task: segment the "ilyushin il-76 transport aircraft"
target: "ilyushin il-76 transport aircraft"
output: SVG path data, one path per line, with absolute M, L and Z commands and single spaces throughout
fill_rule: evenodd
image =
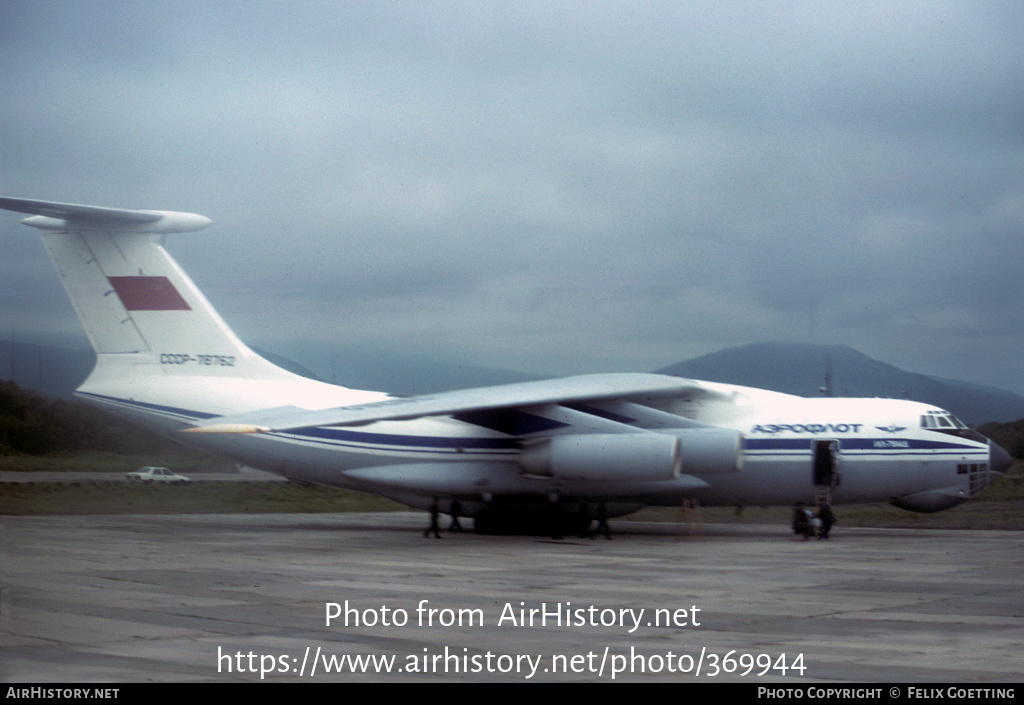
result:
M 562 507 L 567 515 L 603 504 L 610 517 L 654 505 L 677 506 L 689 499 L 706 506 L 785 505 L 827 499 L 835 504 L 883 500 L 921 513 L 941 510 L 962 503 L 1010 466 L 1008 453 L 943 410 L 924 403 L 887 399 L 803 398 L 764 390 L 651 374 L 596 374 L 400 398 L 378 392 L 354 390 L 294 375 L 257 355 L 236 336 L 162 246 L 165 234 L 202 230 L 212 221 L 192 213 L 117 209 L 3 197 L 0 208 L 33 215 L 21 221 L 38 230 L 98 357 L 95 368 L 76 393 L 81 399 L 200 449 L 301 482 L 338 486 L 383 495 L 413 507 L 428 508 L 435 500 L 443 513 L 457 500 L 464 516 L 473 516 L 478 530 L 494 530 L 510 518 Z

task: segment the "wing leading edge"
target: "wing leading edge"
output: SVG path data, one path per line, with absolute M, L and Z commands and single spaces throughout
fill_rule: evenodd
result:
M 607 401 L 628 401 L 641 403 L 655 399 L 676 398 L 729 400 L 732 396 L 705 383 L 670 376 L 651 374 L 600 374 L 470 389 L 405 398 L 393 398 L 362 404 L 318 410 L 307 410 L 294 407 L 284 407 L 213 419 L 208 423 L 187 430 L 199 433 L 264 433 L 290 431 L 301 428 L 331 426 L 358 426 L 380 421 L 400 421 L 432 416 L 443 416 L 472 412 L 533 407 L 544 405 Z
M 181 212 L 121 209 L 18 198 L 0 198 L 0 209 L 33 215 L 21 221 L 25 224 L 43 230 L 71 231 L 86 230 L 116 231 L 148 233 L 193 232 L 207 227 L 213 222 L 208 218 L 197 214 Z

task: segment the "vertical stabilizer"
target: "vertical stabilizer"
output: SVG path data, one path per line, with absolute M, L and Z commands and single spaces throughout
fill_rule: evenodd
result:
M 0 208 L 36 214 L 22 222 L 40 230 L 46 248 L 99 359 L 94 375 L 108 379 L 119 374 L 173 376 L 179 375 L 279 379 L 294 377 L 252 352 L 242 343 L 162 246 L 163 234 L 198 230 L 210 224 L 209 218 L 189 213 L 123 210 L 18 199 L 0 199 Z

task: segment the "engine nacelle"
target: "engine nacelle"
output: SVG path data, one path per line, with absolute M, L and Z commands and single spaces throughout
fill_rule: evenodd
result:
M 663 481 L 676 479 L 682 473 L 693 475 L 738 472 L 742 465 L 742 435 L 736 430 L 720 428 L 695 428 L 666 433 L 591 434 L 555 436 L 526 447 L 520 455 L 520 464 L 527 473 L 540 476 L 579 480 L 622 481 Z
M 520 455 L 520 464 L 526 472 L 535 475 L 573 480 L 626 481 L 661 481 L 674 479 L 679 475 L 682 462 L 680 452 L 681 442 L 676 436 L 658 433 L 625 433 L 621 434 L 595 434 L 555 436 L 526 447 Z
M 681 472 L 694 475 L 738 472 L 742 467 L 742 434 L 735 430 L 723 428 L 694 428 L 675 432 L 681 443 Z

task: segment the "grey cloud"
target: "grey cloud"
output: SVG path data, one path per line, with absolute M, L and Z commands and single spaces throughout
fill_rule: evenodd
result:
M 465 350 L 479 362 L 546 371 L 650 369 L 726 346 L 770 338 L 846 344 L 912 369 L 1024 389 L 1018 354 L 1024 347 L 1024 297 L 1014 269 L 1024 246 L 1023 12 L 1018 3 L 580 3 L 499 3 L 39 2 L 0 5 L 0 87 L 8 98 L 0 115 L 0 189 L 5 195 L 200 212 L 216 220 L 208 232 L 171 238 L 168 246 L 242 335 L 257 344 L 338 334 L 367 344 Z M 18 263 L 41 263 L 41 249 L 13 214 L 0 223 L 9 256 L 1 266 L 0 327 L 76 328 L 50 272 L 31 273 Z

